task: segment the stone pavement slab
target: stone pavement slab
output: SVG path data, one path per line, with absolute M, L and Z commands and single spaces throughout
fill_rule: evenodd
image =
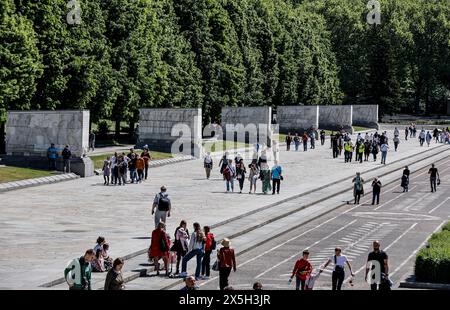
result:
M 363 171 L 379 167 L 379 162 L 370 162 L 345 164 L 343 158 L 333 159 L 328 141 L 324 146 L 317 145 L 316 149 L 307 152 L 281 151 L 280 162 L 283 166 L 285 179 L 282 185 L 281 194 L 275 196 L 269 195 L 225 194 L 225 186 L 216 164 L 211 181 L 205 179 L 202 160 L 192 160 L 150 169 L 148 182 L 140 184 L 128 184 L 124 186 L 103 186 L 103 180 L 101 176 L 23 189 L 2 193 L 2 214 L 0 220 L 0 241 L 2 245 L 0 252 L 0 275 L 4 280 L 1 287 L 10 288 L 33 288 L 60 277 L 67 262 L 73 258 L 81 255 L 86 249 L 94 246 L 97 236 L 104 235 L 110 244 L 110 253 L 112 257 L 122 256 L 148 247 L 150 234 L 154 227 L 154 222 L 150 210 L 153 198 L 162 184 L 166 186 L 173 203 L 172 217 L 168 219 L 168 230 L 171 234 L 181 219 L 186 219 L 191 227 L 193 221 L 199 221 L 201 225 L 210 225 L 314 189 L 328 183 L 337 182 L 343 178 L 352 176 L 357 171 Z M 419 146 L 417 140 L 402 141 L 399 151 L 388 153 L 388 162 L 416 154 L 428 148 Z M 33 265 L 33 271 L 30 277 L 30 269 L 20 267 Z M 15 253 L 14 260 L 9 259 L 11 253 Z M 246 180 L 244 193 L 249 189 Z M 441 146 L 433 144 L 429 149 Z M 257 184 L 260 192 L 261 184 Z

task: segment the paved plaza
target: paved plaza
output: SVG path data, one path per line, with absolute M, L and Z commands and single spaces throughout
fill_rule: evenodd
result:
M 150 178 L 146 183 L 121 186 L 103 186 L 103 178 L 98 176 L 13 191 L 0 194 L 2 202 L 0 263 L 1 288 L 15 288 L 34 289 L 45 283 L 61 278 L 68 261 L 83 254 L 85 250 L 94 246 L 97 235 L 105 236 L 110 246 L 110 255 L 115 258 L 148 248 L 154 223 L 151 213 L 152 202 L 161 185 L 165 185 L 172 200 L 173 210 L 167 224 L 167 231 L 171 235 L 181 219 L 186 219 L 190 228 L 194 220 L 203 225 L 210 225 L 296 197 L 294 208 L 302 198 L 302 193 L 313 192 L 320 188 L 322 193 L 327 191 L 327 185 L 339 191 L 338 183 L 358 172 L 370 171 L 371 175 L 387 173 L 393 169 L 398 170 L 398 179 L 400 179 L 402 166 L 407 162 L 414 163 L 432 155 L 437 160 L 445 156 L 449 146 L 432 143 L 430 147 L 420 147 L 417 139 L 402 140 L 397 153 L 391 150 L 388 154 L 386 167 L 378 161 L 345 164 L 343 156 L 333 160 L 329 139 L 323 147 L 316 142 L 316 150 L 286 152 L 284 146 L 280 154 L 280 163 L 283 167 L 285 179 L 282 183 L 280 195 L 248 195 L 249 181 L 245 182 L 244 194 L 226 194 L 224 181 L 219 173 L 218 159 L 216 159 L 212 179 L 206 181 L 202 160 L 193 160 L 150 169 Z M 230 235 L 232 230 L 240 231 L 240 227 L 224 224 L 221 228 L 224 234 Z M 351 182 L 340 185 L 344 191 L 351 187 Z M 393 133 L 389 130 L 388 137 L 393 138 Z M 257 192 L 261 192 L 261 186 L 259 182 Z M 424 189 L 428 191 L 428 185 L 424 183 Z M 16 253 L 12 260 L 11 253 Z

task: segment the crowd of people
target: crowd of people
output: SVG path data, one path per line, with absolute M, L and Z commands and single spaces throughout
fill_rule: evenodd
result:
M 198 222 L 192 224 L 193 232 L 189 233 L 187 222 L 183 219 L 176 229 L 172 239 L 166 231 L 166 221 L 171 215 L 172 204 L 166 187 L 162 186 L 159 193 L 155 195 L 152 208 L 155 224 L 148 252 L 149 261 L 154 264 L 156 275 L 160 275 L 160 260 L 164 266 L 165 276 L 183 278 L 186 285 L 183 290 L 198 290 L 197 281 L 209 279 L 212 270 L 219 272 L 219 286 L 221 290 L 233 289 L 228 282 L 231 271 L 236 271 L 237 267 L 234 249 L 230 245 L 230 240 L 226 238 L 217 243 L 209 225 L 202 228 Z M 240 194 L 244 191 L 245 180 L 249 181 L 249 195 L 256 192 L 258 181 L 261 181 L 261 188 L 263 195 L 271 191 L 273 195 L 280 192 L 280 185 L 283 178 L 283 169 L 276 159 L 278 151 L 263 144 L 256 147 L 251 162 L 247 164 L 239 153 L 233 158 L 226 151 L 217 165 L 225 183 L 227 193 L 234 192 L 234 180 L 237 180 Z M 75 282 L 69 281 L 71 289 L 91 289 L 91 272 L 107 272 L 104 290 L 124 289 L 124 283 L 121 271 L 124 265 L 124 260 L 120 258 L 112 259 L 108 254 L 109 246 L 103 237 L 99 237 L 94 248 L 86 251 L 85 255 L 77 259 L 81 274 Z M 354 145 L 350 134 L 340 131 L 331 134 L 330 141 L 334 159 L 340 156 L 344 150 L 345 163 L 351 162 L 355 152 L 355 160 L 361 163 L 369 160 L 370 155 L 377 161 L 377 154 L 381 151 L 381 162 L 385 165 L 389 146 L 388 132 L 358 134 Z M 115 153 L 113 157 L 105 159 L 103 169 L 106 185 L 113 184 L 125 185 L 128 171 L 130 183 L 139 183 L 148 178 L 148 166 L 151 156 L 147 145 L 141 154 L 137 154 L 132 148 L 128 155 Z M 354 276 L 349 262 L 340 248 L 336 248 L 334 255 L 314 273 L 313 266 L 308 262 L 309 250 L 305 250 L 300 258 L 296 263 L 290 280 L 296 277 L 296 289 L 311 289 L 322 271 L 330 264 L 334 264 L 332 279 L 332 290 L 340 290 L 345 277 L 345 265 L 349 268 L 351 275 Z M 286 138 L 288 152 L 293 142 L 296 152 L 302 142 L 304 151 L 308 151 L 308 141 L 311 149 L 315 149 L 315 140 L 320 140 L 321 145 L 325 145 L 325 130 L 317 134 L 312 131 L 301 136 L 288 134 Z M 369 254 L 368 261 L 378 260 L 382 267 L 380 276 L 383 280 L 379 286 L 371 286 L 372 289 L 389 289 L 387 254 L 380 250 L 380 242 L 373 242 L 374 251 Z M 354 203 L 359 204 L 364 191 L 364 180 L 359 172 L 352 180 L 354 186 Z M 382 184 L 378 178 L 374 178 L 371 183 L 373 196 L 371 205 L 379 204 Z M 203 160 L 206 178 L 210 179 L 214 166 L 214 160 L 209 152 Z M 438 170 L 433 166 L 429 169 L 431 192 L 436 191 L 436 186 L 440 183 Z M 449 129 L 433 131 L 434 142 L 448 143 Z M 401 184 L 404 192 L 408 192 L 410 171 L 406 166 L 402 173 Z M 417 136 L 415 126 L 411 126 L 405 129 L 405 139 Z M 195 275 L 187 274 L 188 264 L 195 257 Z M 398 129 L 395 128 L 393 141 L 396 152 L 400 142 Z M 422 142 L 423 130 L 419 134 L 420 144 L 431 141 L 427 132 Z M 65 272 L 66 280 L 73 268 L 69 265 Z M 217 256 L 212 265 L 212 253 L 217 250 Z M 262 289 L 261 283 L 255 283 L 254 289 Z M 177 269 L 173 273 L 173 263 Z M 217 244 L 222 245 L 218 251 Z

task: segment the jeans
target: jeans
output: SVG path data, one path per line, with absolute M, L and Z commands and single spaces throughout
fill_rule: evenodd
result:
M 437 178 L 435 177 L 430 177 L 430 181 L 431 189 L 432 193 L 433 191 L 436 192 L 437 190 L 437 184 L 436 186 L 437 182 L 436 184 Z
M 148 170 L 149 166 L 147 163 L 145 166 L 145 171 L 144 169 L 145 175 L 145 180 L 147 180 L 148 174 Z
M 300 143 L 299 142 L 295 142 L 295 150 L 298 151 Z
M 208 278 L 210 275 L 210 258 L 212 251 L 213 250 L 209 250 L 205 251 L 202 261 L 202 266 L 201 273 L 202 275 L 206 275 Z
M 233 179 L 231 176 L 230 181 L 226 181 L 226 187 L 228 193 L 230 191 L 230 187 L 231 185 L 231 190 L 234 191 L 234 177 Z
M 207 167 L 209 168 L 205 168 L 206 176 L 208 180 L 210 178 L 211 168 Z
M 324 145 L 325 141 L 325 137 L 321 137 L 320 139 L 321 141 L 321 145 Z
M 338 271 L 334 270 L 332 274 L 332 290 L 341 290 L 342 285 L 345 277 L 345 272 L 343 271 Z
M 131 183 L 134 183 L 135 180 L 137 182 L 138 180 L 137 173 L 136 169 L 129 169 L 130 171 L 130 177 Z
M 380 192 L 373 192 L 372 206 L 373 205 L 374 205 L 376 199 L 377 205 L 379 204 Z
M 56 158 L 49 158 L 49 170 L 56 170 Z
M 398 142 L 397 142 L 394 143 L 395 150 L 396 152 L 399 144 Z
M 280 179 L 272 179 L 272 186 L 273 194 L 275 194 L 275 190 L 278 194 L 280 191 L 280 183 L 281 183 Z
M 196 266 L 195 277 L 197 278 L 201 277 L 200 276 L 202 261 L 203 252 L 202 249 L 195 249 L 191 251 L 184 256 L 182 262 L 182 271 L 183 273 L 186 272 L 187 268 L 187 264 L 189 260 L 196 256 Z
M 304 151 L 307 151 L 307 142 L 303 142 Z
M 243 189 L 245 178 L 245 176 L 241 176 L 241 177 L 242 178 L 238 179 L 240 191 L 244 190 Z
M 306 281 L 305 280 L 301 280 L 300 278 L 296 276 L 296 290 L 299 290 L 301 287 L 301 290 L 305 290 L 305 285 Z
M 138 177 L 138 181 L 140 181 L 144 180 L 144 170 L 140 169 L 137 170 Z
M 382 151 L 382 155 L 381 162 L 382 164 L 386 164 L 387 151 Z
M 64 159 L 63 162 L 63 172 L 66 173 L 70 173 L 70 159 Z
M 228 286 L 228 279 L 231 272 L 232 267 L 220 267 L 219 270 L 219 282 L 220 290 L 224 290 L 224 288 Z

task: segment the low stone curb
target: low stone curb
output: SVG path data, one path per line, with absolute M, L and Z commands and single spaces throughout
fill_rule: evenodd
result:
M 0 183 L 0 193 L 19 189 L 31 187 L 66 181 L 77 179 L 80 177 L 72 172 L 67 174 L 61 174 L 48 177 L 35 178 L 5 183 Z
M 443 290 L 450 290 L 450 284 L 434 283 L 421 282 L 401 281 L 399 287 L 401 288 L 420 289 L 424 289 Z

